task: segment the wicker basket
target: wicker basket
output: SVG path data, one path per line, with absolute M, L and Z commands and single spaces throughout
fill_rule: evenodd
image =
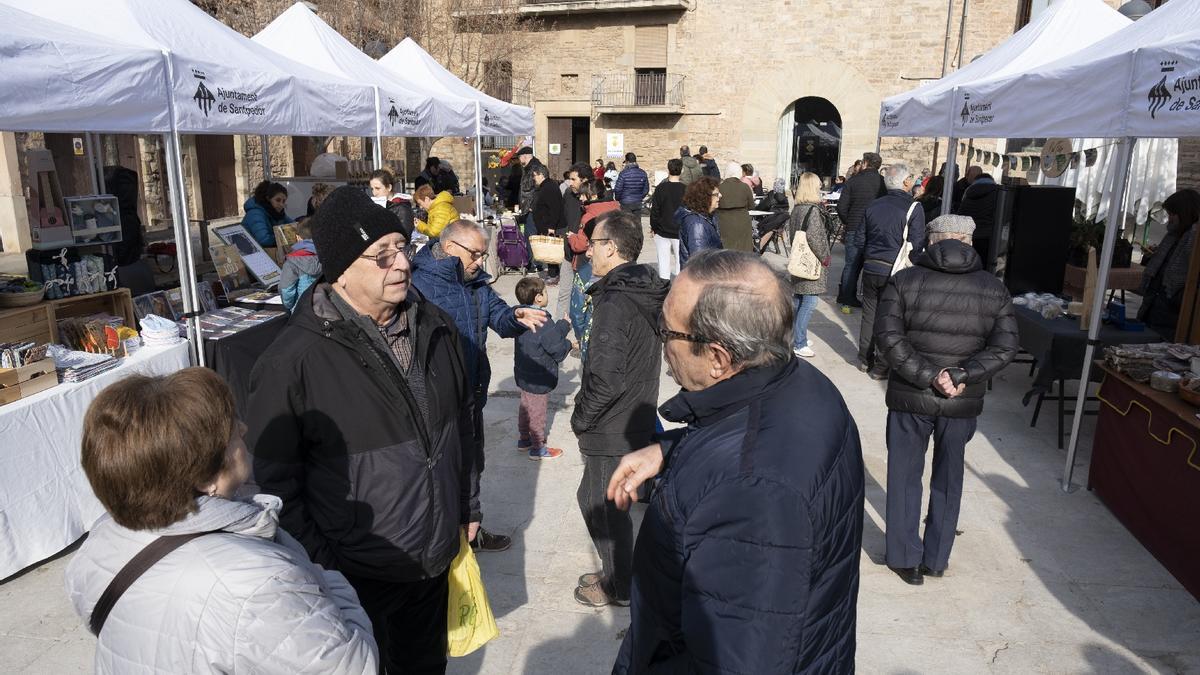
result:
M 529 237 L 533 258 L 537 262 L 554 265 L 563 263 L 565 257 L 564 250 L 564 240 L 558 237 L 535 235 Z
M 16 293 L 0 293 L 0 308 L 14 308 L 25 307 L 37 304 L 43 300 L 45 292 L 45 288 L 43 287 L 36 290 Z

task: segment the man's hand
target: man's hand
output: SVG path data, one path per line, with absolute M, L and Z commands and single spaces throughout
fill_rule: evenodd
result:
M 966 385 L 962 384 L 956 387 L 953 382 L 947 369 L 943 369 L 935 379 L 933 386 L 934 390 L 949 398 L 954 398 L 960 395 L 965 391 Z
M 524 307 L 513 310 L 517 321 L 528 329 L 535 332 L 548 321 L 548 314 L 544 311 L 527 307 Z
M 480 528 L 481 523 L 479 521 L 469 523 L 466 527 L 468 542 L 473 542 Z
M 637 502 L 637 490 L 645 481 L 657 476 L 663 465 L 664 460 L 661 445 L 657 443 L 631 453 L 622 458 L 610 481 L 607 491 L 607 496 L 620 510 L 627 510 L 632 502 Z

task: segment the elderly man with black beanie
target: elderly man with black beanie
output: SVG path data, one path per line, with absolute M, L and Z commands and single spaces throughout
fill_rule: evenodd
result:
M 382 663 L 389 672 L 441 673 L 446 669 L 448 568 L 460 545 L 460 528 L 477 528 L 478 506 L 471 497 L 476 474 L 470 448 L 472 396 L 455 321 L 410 286 L 410 265 L 405 253 L 411 229 L 356 188 L 342 187 L 332 192 L 312 217 L 313 237 L 324 275 L 301 296 L 287 326 L 252 371 L 245 439 L 254 456 L 254 479 L 262 491 L 283 498 L 280 524 L 302 544 L 315 562 L 343 573 L 355 589 L 372 622 Z

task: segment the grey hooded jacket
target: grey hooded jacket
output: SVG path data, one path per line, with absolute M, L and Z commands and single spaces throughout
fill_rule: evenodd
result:
M 116 603 L 102 631 L 96 648 L 94 670 L 98 673 L 376 673 L 377 651 L 370 623 L 354 591 L 339 572 L 325 570 L 310 562 L 303 548 L 277 524 L 281 502 L 275 497 L 259 494 L 251 503 L 203 496 L 197 500 L 199 511 L 161 531 L 135 531 L 122 527 L 106 515 L 96 525 L 66 570 L 66 588 L 77 614 L 87 623 L 98 599 L 122 566 L 158 536 L 220 530 L 182 545 L 145 572 Z

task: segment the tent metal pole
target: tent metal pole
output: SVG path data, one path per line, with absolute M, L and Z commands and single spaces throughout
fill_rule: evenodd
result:
M 372 158 L 375 170 L 379 170 L 383 168 L 382 144 L 382 119 L 380 107 L 380 96 L 378 86 L 373 86 L 375 105 L 375 110 L 376 124 L 374 141 L 372 151 Z
M 99 194 L 107 194 L 107 186 L 105 176 L 105 153 L 103 139 L 101 134 L 94 134 L 94 141 L 97 152 L 96 157 L 96 164 L 97 180 L 99 188 Z
M 273 179 L 273 172 L 271 162 L 271 156 L 269 142 L 269 137 L 266 135 L 260 135 L 260 142 L 263 162 L 264 180 L 269 181 Z
M 98 161 L 95 152 L 95 146 L 93 136 L 91 132 L 85 132 L 84 139 L 86 157 L 89 169 L 89 175 L 91 186 L 92 194 L 100 194 L 97 172 Z
M 1117 154 L 1117 163 L 1113 190 L 1108 214 L 1105 220 L 1105 232 L 1098 269 L 1088 331 L 1088 337 L 1076 400 L 1075 412 L 1072 417 L 1072 430 L 1066 458 L 1061 488 L 1065 492 L 1070 492 L 1075 459 L 1092 364 L 1101 321 L 1107 284 L 1119 222 L 1123 220 L 1125 187 L 1128 179 L 1134 139 L 1128 137 L 1121 140 Z
M 474 147 L 475 155 L 474 159 L 475 163 L 475 197 L 476 207 L 475 211 L 477 222 L 482 223 L 484 202 L 483 198 L 482 173 L 481 130 L 481 104 L 476 100 L 476 117 Z
M 957 159 L 957 147 L 958 139 L 953 136 L 949 136 L 947 143 L 947 151 L 945 164 L 944 179 L 941 210 L 940 215 L 949 215 L 951 211 L 954 185 L 954 176 L 956 175 Z

